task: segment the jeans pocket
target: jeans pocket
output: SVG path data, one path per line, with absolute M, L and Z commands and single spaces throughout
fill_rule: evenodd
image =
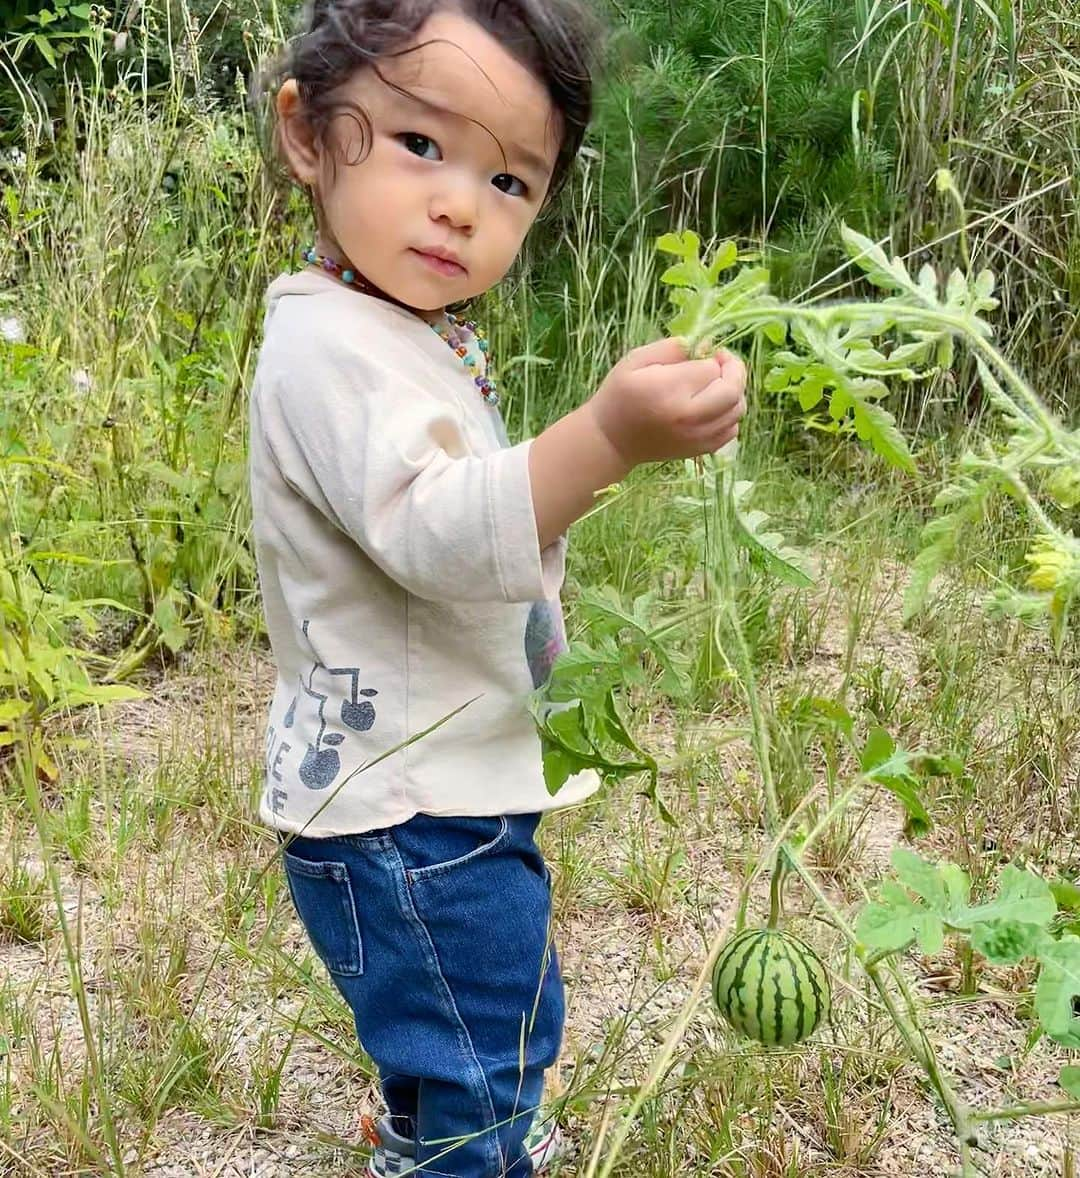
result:
M 451 846 L 455 848 L 450 857 L 416 865 L 417 854 L 409 855 L 408 837 L 398 839 L 406 864 L 405 874 L 408 881 L 414 883 L 440 876 L 480 859 L 497 853 L 510 841 L 511 833 L 509 822 L 505 816 L 450 820 L 440 819 L 430 820 L 437 823 L 453 823 L 453 838 L 444 836 L 442 843 L 443 850 Z M 418 836 L 425 842 L 424 857 L 431 855 L 440 845 L 437 833 L 434 838 L 427 829 L 422 832 L 414 827 L 408 836 Z M 461 852 L 463 837 L 471 844 L 467 851 Z
M 345 976 L 363 975 L 363 952 L 352 884 L 346 865 L 340 862 L 308 860 L 286 851 L 282 857 L 294 905 L 316 952 L 330 973 Z

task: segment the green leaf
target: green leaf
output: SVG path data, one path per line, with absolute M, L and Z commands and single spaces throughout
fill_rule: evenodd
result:
M 868 733 L 867 740 L 860 758 L 860 767 L 864 773 L 884 764 L 893 756 L 896 746 L 890 734 L 883 727 L 875 726 Z
M 553 796 L 560 790 L 572 774 L 572 761 L 562 749 L 555 747 L 551 747 L 544 752 L 542 764 L 545 784 L 549 794 Z
M 904 807 L 907 816 L 906 825 L 909 835 L 923 834 L 932 828 L 933 822 L 920 797 L 921 781 L 911 770 L 911 754 L 897 747 L 887 732 L 878 726 L 870 731 L 860 759 L 861 770 L 868 779 L 889 789 Z
M 747 510 L 742 506 L 752 488 L 752 482 L 735 482 L 733 495 L 736 530 L 735 539 L 750 552 L 752 559 L 783 580 L 798 587 L 807 587 L 813 584 L 813 580 L 804 566 L 804 556 L 797 550 L 786 545 L 782 535 L 764 530 L 769 520 L 764 512 L 757 510 Z
M 914 281 L 901 260 L 897 258 L 890 260 L 881 248 L 870 239 L 842 224 L 840 231 L 848 255 L 863 272 L 871 283 L 889 291 L 900 291 L 915 294 L 921 303 L 927 302 L 927 292 Z
M 1057 880 L 1049 886 L 1059 910 L 1075 913 L 1080 911 L 1080 886 L 1068 880 Z
M 51 67 L 56 68 L 57 60 L 53 48 L 48 39 L 44 34 L 35 34 L 33 40 L 42 56 Z M 47 14 L 40 14 L 43 16 Z M 43 24 L 47 22 L 42 21 Z
M 659 238 L 656 243 L 657 250 L 675 255 L 684 258 L 694 258 L 700 256 L 700 239 L 696 233 L 687 230 L 677 233 L 666 233 Z
M 641 749 L 631 735 L 621 714 L 616 697 L 613 691 L 609 691 L 606 696 L 604 715 L 612 738 L 623 747 L 637 756 L 639 760 L 649 765 L 651 769 L 655 771 L 657 767 L 655 761 Z
M 708 268 L 706 278 L 711 283 L 715 283 L 720 274 L 734 265 L 738 259 L 738 250 L 737 243 L 732 240 L 727 240 L 719 245 Z
M 918 941 L 923 952 L 930 956 L 940 952 L 944 942 L 944 926 L 940 917 L 925 906 L 912 899 L 902 886 L 894 881 L 886 881 L 881 887 L 878 901 L 868 904 L 858 918 L 855 930 L 860 941 L 867 947 L 889 952 L 901 950 L 914 941 Z
M 547 716 L 546 727 L 546 735 L 557 743 L 564 751 L 587 756 L 593 751 L 593 746 L 585 730 L 584 709 L 579 701 L 577 704 L 553 711 Z
M 138 700 L 148 698 L 147 693 L 136 688 L 121 684 L 88 684 L 69 687 L 62 693 L 64 706 L 76 706 L 89 703 L 100 704 L 122 701 Z
M 645 772 L 649 773 L 655 791 L 657 768 L 656 761 L 640 750 L 628 732 L 609 688 L 605 696 L 587 706 L 581 699 L 569 704 L 552 705 L 542 688 L 530 695 L 529 707 L 542 742 L 545 782 L 550 793 L 556 793 L 569 777 L 588 769 L 595 769 L 606 779 L 617 779 Z M 619 758 L 618 750 L 629 752 L 631 759 Z
M 1080 1100 L 1080 1067 L 1073 1065 L 1066 1065 L 1061 1068 L 1058 1079 L 1059 1084 L 1072 1098 Z
M 873 449 L 891 465 L 908 473 L 916 473 L 916 467 L 905 440 L 895 424 L 895 417 L 881 406 L 856 399 L 853 403 L 853 417 L 857 435 L 861 440 L 869 442 Z
M 1047 934 L 1042 926 L 1012 921 L 997 921 L 993 923 L 976 924 L 971 930 L 970 939 L 972 947 L 994 965 L 1008 965 L 1015 964 L 1030 956 L 1037 954 Z
M 17 699 L 0 702 L 0 724 L 8 724 L 12 721 L 18 719 L 31 710 L 32 705 L 30 701 Z
M 168 648 L 175 653 L 185 645 L 188 639 L 188 635 L 185 627 L 178 616 L 172 596 L 164 596 L 158 602 L 153 613 L 153 619 L 161 633 L 161 638 Z
M 661 274 L 660 281 L 665 284 L 679 287 L 692 288 L 700 285 L 703 272 L 699 263 L 687 262 L 680 262 L 669 267 Z
M 978 484 L 967 478 L 947 487 L 936 497 L 935 506 L 956 504 L 954 511 L 932 520 L 924 528 L 921 539 L 923 547 L 915 559 L 910 580 L 904 596 L 903 621 L 907 623 L 925 608 L 933 581 L 954 555 L 961 538 L 969 528 L 982 515 L 983 507 L 992 485 L 989 481 Z
M 1045 944 L 1040 953 L 1042 966 L 1035 992 L 1035 1011 L 1046 1033 L 1058 1043 L 1073 1049 L 1080 1048 L 1080 1019 L 1076 1012 L 1080 1005 L 1080 938 L 1067 933 L 1058 941 Z
M 656 611 L 655 595 L 651 593 L 641 594 L 629 607 L 612 585 L 605 585 L 599 589 L 587 589 L 581 594 L 580 604 L 591 628 L 609 634 L 618 641 L 621 654 L 621 666 L 623 678 L 639 660 L 643 652 L 647 651 L 663 671 L 659 689 L 673 696 L 682 695 L 689 691 L 688 659 L 669 644 L 670 640 L 657 636 L 666 628 L 670 635 L 670 627 L 663 627 L 654 616 Z M 630 631 L 630 641 L 626 641 L 623 632 Z
M 989 903 L 969 908 L 959 915 L 958 926 L 970 928 L 973 924 L 1000 921 L 1013 922 L 1045 927 L 1056 912 L 1057 906 L 1049 885 L 1039 876 L 1010 864 L 1003 869 L 1000 877 L 997 897 Z
M 892 865 L 900 881 L 916 894 L 922 898 L 933 911 L 945 916 L 949 910 L 950 904 L 944 881 L 938 868 L 915 853 L 903 847 L 895 847 L 890 857 Z
M 966 910 L 970 889 L 970 881 L 967 875 L 958 865 L 951 863 L 933 864 L 906 848 L 896 846 L 891 855 L 891 863 L 899 878 L 908 888 L 925 901 L 929 908 L 949 924 L 956 925 L 956 915 Z
M 948 904 L 948 912 L 950 916 L 963 909 L 968 904 L 970 893 L 970 879 L 960 866 L 949 862 L 938 864 L 938 870 L 945 887 Z

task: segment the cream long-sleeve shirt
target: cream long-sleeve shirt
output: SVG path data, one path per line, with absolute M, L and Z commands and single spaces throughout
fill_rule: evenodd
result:
M 461 360 L 427 324 L 402 308 L 342 286 L 328 276 L 309 271 L 276 279 L 268 291 L 265 333 L 250 400 L 250 470 L 256 551 L 265 617 L 278 675 L 266 728 L 266 777 L 260 808 L 262 819 L 280 830 L 320 837 L 385 828 L 422 813 L 441 815 L 494 815 L 540 811 L 579 802 L 599 785 L 595 774 L 583 772 L 552 798 L 543 782 L 541 747 L 526 701 L 565 644 L 559 593 L 564 575 L 565 539 L 540 551 L 528 469 L 530 441 L 510 447 L 497 409 L 487 406 Z M 462 707 L 435 731 L 413 739 Z

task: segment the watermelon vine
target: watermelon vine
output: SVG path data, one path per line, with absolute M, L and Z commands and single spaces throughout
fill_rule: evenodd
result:
M 905 808 L 909 833 L 918 834 L 931 823 L 918 788 L 926 774 L 956 771 L 946 760 L 897 748 L 884 730 L 873 730 L 860 754 L 861 772 L 810 831 L 800 829 L 804 805 L 783 819 L 775 787 L 766 711 L 737 608 L 735 571 L 738 551 L 797 588 L 811 583 L 806 562 L 748 506 L 753 486 L 736 478 L 737 448 L 692 464 L 702 492 L 681 502 L 707 517 L 705 587 L 750 714 L 752 746 L 762 779 L 768 845 L 742 888 L 734 940 L 725 929 L 712 944 L 693 993 L 700 993 L 711 975 L 718 1006 L 735 1028 L 767 1043 L 790 1043 L 813 1031 L 827 1007 L 827 977 L 814 950 L 780 929 L 784 882 L 795 875 L 850 948 L 879 996 L 911 1058 L 920 1066 L 952 1119 L 964 1178 L 973 1176 L 979 1123 L 1027 1115 L 1080 1111 L 1080 1067 L 1065 1067 L 1059 1080 L 1070 1099 L 973 1110 L 960 1098 L 940 1063 L 900 963 L 909 947 L 938 952 L 946 936 L 962 940 L 993 964 L 1039 963 L 1034 1012 L 1044 1033 L 1068 1047 L 1080 1049 L 1080 1020 L 1072 1006 L 1080 990 L 1080 936 L 1058 932 L 1058 900 L 1043 879 L 1012 866 L 1003 870 L 996 899 L 972 906 L 969 879 L 956 864 L 933 865 L 901 847 L 892 854 L 895 873 L 852 926 L 820 887 L 805 858 L 813 842 L 867 785 L 889 789 Z M 914 274 L 868 239 L 846 228 L 841 231 L 849 256 L 868 282 L 887 293 L 880 301 L 785 303 L 771 295 L 767 269 L 741 260 L 735 243 L 723 242 L 704 260 L 698 235 L 688 231 L 663 235 L 656 247 L 677 260 L 662 273 L 675 308 L 666 330 L 687 340 L 694 355 L 755 339 L 773 350 L 765 389 L 796 401 L 815 427 L 855 436 L 889 464 L 911 474 L 917 470 L 914 456 L 884 401 L 891 381 L 926 381 L 951 367 L 958 342 L 973 353 L 985 394 L 1001 416 L 1005 441 L 985 439 L 961 456 L 926 528 L 904 600 L 908 619 L 930 606 L 935 578 L 960 555 L 962 536 L 996 495 L 1009 495 L 1026 513 L 1033 529 L 1026 585 L 1001 585 L 985 600 L 989 610 L 1048 625 L 1059 648 L 1080 586 L 1080 543 L 1059 517 L 1080 503 L 1080 431 L 1067 430 L 995 345 L 985 314 L 995 308 L 993 275 L 955 270 L 943 284 L 929 265 Z M 683 684 L 686 670 L 663 639 L 686 623 L 687 614 L 656 619 L 656 602 L 646 596 L 625 607 L 611 589 L 587 597 L 584 612 L 597 623 L 592 645 L 578 644 L 557 663 L 551 681 L 534 699 L 534 713 L 545 747 L 545 774 L 554 793 L 571 773 L 591 765 L 611 780 L 645 771 L 655 798 L 658 764 L 632 739 L 619 702 L 624 685 L 642 681 L 641 658 L 647 652 L 673 690 Z M 637 1111 L 669 1062 L 689 1023 L 691 1000 L 676 1022 L 620 1126 L 601 1170 L 598 1144 L 585 1178 L 608 1176 Z M 772 945 L 813 997 L 808 1016 L 805 991 L 776 992 L 769 1022 L 748 1007 L 744 986 L 780 977 L 768 971 Z M 768 928 L 744 929 L 752 882 L 771 872 Z M 943 172 L 941 190 L 956 193 Z

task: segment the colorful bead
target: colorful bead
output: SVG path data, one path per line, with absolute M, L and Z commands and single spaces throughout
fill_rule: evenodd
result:
M 479 365 L 468 353 L 468 348 L 461 340 L 458 331 L 448 332 L 439 324 L 429 324 L 432 328 L 452 349 L 461 360 L 481 392 L 485 403 L 493 407 L 499 404 L 496 382 L 480 372 Z M 301 248 L 301 256 L 307 263 L 320 266 L 326 272 L 338 276 L 345 285 L 361 285 L 352 269 L 343 269 L 340 264 L 328 257 L 320 256 L 314 246 Z M 480 352 L 485 354 L 490 350 L 484 332 L 475 321 L 459 319 L 453 312 L 445 311 L 446 318 L 453 328 L 464 328 L 476 338 Z

